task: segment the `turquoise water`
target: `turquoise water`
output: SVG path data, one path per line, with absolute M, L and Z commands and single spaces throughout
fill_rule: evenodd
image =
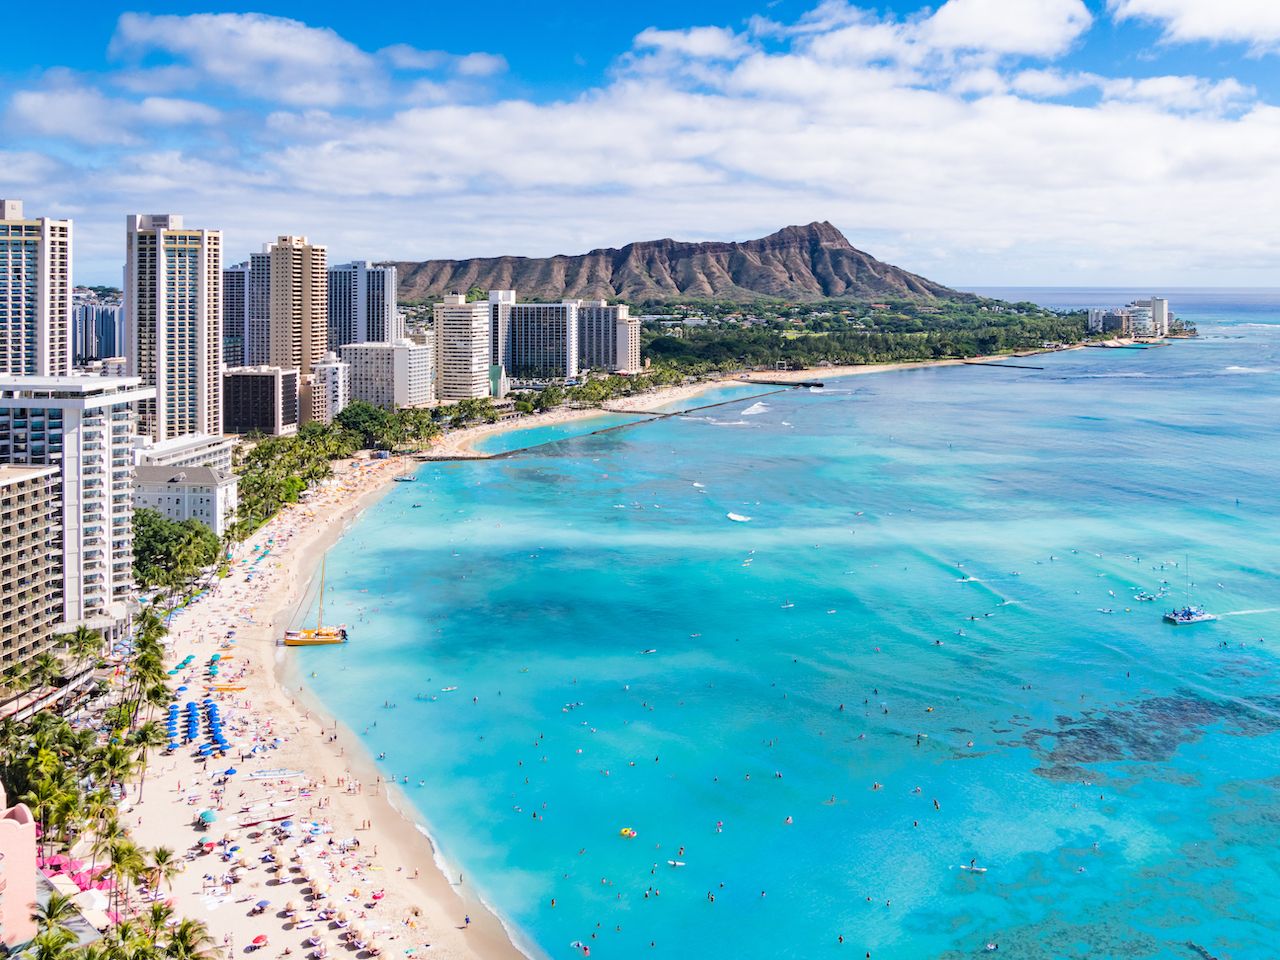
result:
M 641 423 L 651 418 L 641 415 L 618 413 L 601 413 L 596 415 L 556 424 L 518 428 L 487 436 L 475 442 L 474 449 L 478 452 L 488 454 L 500 454 L 573 438 L 620 426 Z M 759 395 L 774 389 L 768 386 L 752 385 L 734 385 L 707 390 L 695 397 L 654 405 L 653 410 L 657 412 L 673 412 L 701 406 L 714 405 L 739 397 Z
M 950 367 L 857 377 L 556 444 L 498 461 L 429 465 L 369 511 L 330 555 L 328 608 L 353 628 L 350 645 L 294 651 L 320 699 L 363 737 L 386 776 L 399 778 L 449 860 L 541 956 L 581 957 L 571 941 L 589 942 L 593 957 L 901 958 L 978 956 L 990 941 L 1006 956 L 1176 958 L 1273 956 L 1279 924 L 1276 785 L 1280 785 L 1280 695 L 1275 686 L 1280 613 L 1280 302 L 1268 312 L 1202 307 L 1201 340 L 1148 350 L 1081 350 L 1036 359 L 1043 371 Z M 1133 599 L 1168 580 L 1175 600 L 1183 595 L 1188 556 L 1193 596 L 1223 617 L 1216 623 L 1178 628 L 1160 623 L 1162 605 Z
M 474 447 L 478 453 L 497 454 L 588 434 L 613 427 L 640 421 L 648 418 L 625 414 L 602 413 L 598 415 L 551 425 L 521 428 L 490 435 L 475 442 Z

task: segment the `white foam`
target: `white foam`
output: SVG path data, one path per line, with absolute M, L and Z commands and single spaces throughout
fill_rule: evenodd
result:
M 1233 365 L 1225 368 L 1225 372 L 1237 374 L 1264 374 L 1276 372 L 1273 368 L 1264 368 Z
M 763 402 L 756 402 L 749 407 L 742 411 L 743 416 L 752 416 L 761 414 L 768 411 L 769 407 Z

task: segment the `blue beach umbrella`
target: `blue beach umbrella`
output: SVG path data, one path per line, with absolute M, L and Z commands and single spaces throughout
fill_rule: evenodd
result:
M 209 824 L 215 822 L 216 818 L 216 814 L 210 810 L 204 810 L 199 815 L 199 819 L 204 823 Z

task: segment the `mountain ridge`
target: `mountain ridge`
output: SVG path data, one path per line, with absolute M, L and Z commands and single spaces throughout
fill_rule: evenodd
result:
M 583 254 L 533 258 L 511 256 L 397 263 L 401 301 L 421 301 L 472 289 L 515 289 L 521 300 L 599 299 L 656 302 L 698 298 L 748 302 L 762 298 L 802 301 L 902 297 L 925 300 L 971 297 L 881 260 L 852 246 L 840 230 L 826 220 L 787 227 L 755 240 L 691 242 L 666 239 L 632 242 L 620 248 L 598 248 Z

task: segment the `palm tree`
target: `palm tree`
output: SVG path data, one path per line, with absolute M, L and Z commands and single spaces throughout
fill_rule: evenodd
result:
M 213 948 L 215 942 L 204 925 L 196 920 L 184 919 L 171 929 L 163 950 L 163 955 L 170 960 L 212 960 L 216 955 Z
M 152 884 L 158 888 L 162 881 L 172 894 L 172 880 L 182 870 L 183 862 L 176 855 L 174 851 L 165 847 L 158 847 L 151 851 L 149 872 Z
M 72 898 L 54 889 L 44 904 L 37 903 L 30 916 L 40 932 L 55 931 L 68 931 L 68 922 L 78 916 L 78 911 Z
M 137 801 L 142 803 L 142 793 L 150 750 L 155 747 L 159 747 L 167 742 L 167 735 L 158 723 L 150 720 L 137 727 L 130 735 L 129 742 L 136 750 L 136 758 L 140 772 Z
M 24 955 L 34 960 L 71 960 L 75 956 L 71 946 L 76 942 L 76 936 L 67 929 L 50 929 L 41 931 L 35 936 L 26 950 Z
M 20 799 L 32 810 L 41 826 L 42 845 L 46 846 L 46 854 L 51 843 L 50 818 L 57 804 L 62 801 L 63 790 L 53 779 L 41 777 L 34 782 L 31 787 Z
M 153 942 L 158 942 L 159 936 L 168 926 L 174 917 L 174 910 L 168 903 L 156 902 L 151 904 L 142 922 L 146 928 Z

